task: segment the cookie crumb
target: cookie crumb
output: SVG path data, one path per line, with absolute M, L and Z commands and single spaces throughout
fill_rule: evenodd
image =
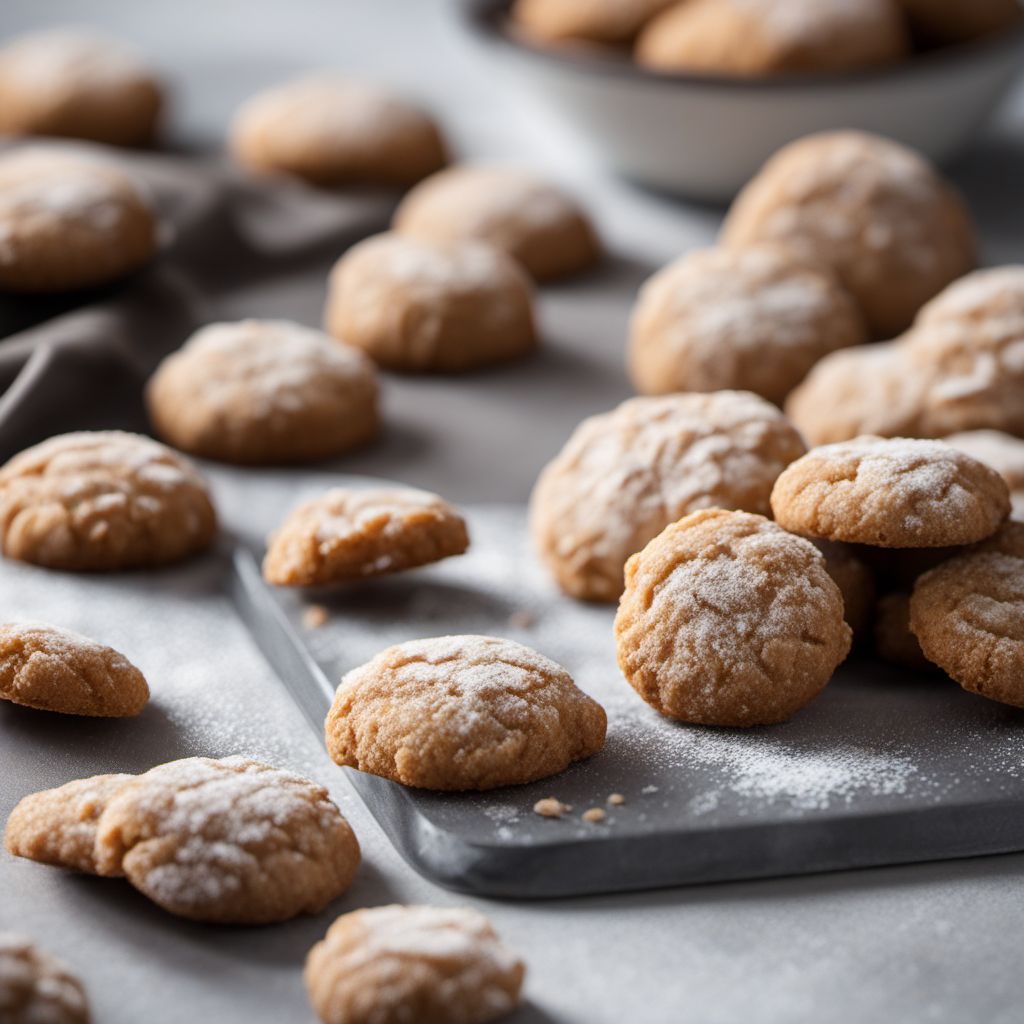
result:
M 626 798 L 620 793 L 615 792 L 609 795 L 606 802 L 612 806 L 623 806 L 626 802 Z
M 315 604 L 307 607 L 304 611 L 302 618 L 303 625 L 307 629 L 317 629 L 325 625 L 329 617 L 328 609 L 324 606 L 319 604 Z
M 655 785 L 647 785 L 642 788 L 641 793 L 645 795 L 649 795 L 657 793 L 659 791 L 659 787 Z
M 551 797 L 538 800 L 534 805 L 533 809 L 534 813 L 544 817 L 553 818 L 560 818 L 566 813 L 571 810 L 571 805 L 564 804 L 556 798 Z
M 520 609 L 510 614 L 508 620 L 509 628 L 528 629 L 535 625 L 536 621 L 535 615 L 531 612 L 524 609 Z
M 591 823 L 599 823 L 604 821 L 606 817 L 606 813 L 601 807 L 593 807 L 582 813 L 582 820 Z

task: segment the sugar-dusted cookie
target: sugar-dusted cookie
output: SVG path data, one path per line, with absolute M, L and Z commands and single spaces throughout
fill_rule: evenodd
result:
M 960 278 L 945 288 L 919 310 L 914 322 L 915 327 L 944 323 L 958 323 L 969 326 L 990 323 L 1019 331 L 1024 330 L 1024 265 L 1004 265 L 974 271 Z
M 511 11 L 512 24 L 527 37 L 541 43 L 557 43 L 576 42 L 616 45 L 628 43 L 633 39 L 645 23 L 675 0 L 516 0 Z
M 735 201 L 722 231 L 725 244 L 739 246 L 765 240 L 786 244 L 813 262 L 832 269 L 859 305 L 872 331 L 889 338 L 907 327 L 921 306 L 949 283 L 975 266 L 975 232 L 965 206 L 949 184 L 918 154 L 890 140 L 853 130 L 808 136 L 785 147 L 773 156 Z
M 957 681 L 963 688 L 1000 702 L 1024 708 L 1024 616 L 1020 615 L 1024 600 L 1024 523 L 1009 522 L 990 539 L 945 562 L 918 578 L 910 600 L 910 625 L 926 657 Z
M 907 55 L 909 44 L 905 23 L 893 0 L 743 0 L 691 0 L 676 4 L 649 22 L 637 40 L 636 59 L 643 65 L 663 70 L 739 75 L 767 75 L 784 73 L 848 71 L 893 63 Z
M 530 782 L 562 772 L 572 762 L 591 756 L 603 747 L 606 725 L 605 710 L 578 688 L 566 670 L 535 651 L 513 641 L 483 636 L 449 636 L 399 643 L 343 677 L 326 722 L 326 743 L 334 761 L 408 785 L 433 790 L 482 790 Z
M 98 820 L 111 798 L 134 776 L 126 774 L 107 774 L 73 781 L 57 788 L 34 793 L 22 798 L 8 817 L 4 837 L 6 849 L 12 855 L 55 866 L 97 875 L 95 844 Z
M 370 441 L 379 431 L 376 372 L 373 363 L 359 349 L 339 343 L 321 332 L 284 320 L 247 320 L 239 322 L 210 324 L 197 331 L 180 350 L 165 358 L 148 384 L 146 395 L 151 420 L 160 436 L 179 449 L 205 457 L 244 464 L 304 462 L 336 456 Z
M 783 722 L 818 695 L 848 651 L 851 641 L 840 591 L 827 572 L 823 556 L 810 542 L 789 534 L 762 516 L 712 509 L 695 513 L 669 526 L 626 564 L 626 585 L 614 623 L 619 665 L 627 680 L 643 699 L 662 714 L 683 721 L 707 725 L 746 726 Z
M 924 655 L 917 639 L 910 628 L 910 595 L 904 592 L 891 592 L 880 597 L 876 605 L 874 623 L 874 648 L 877 655 L 883 660 L 900 667 L 916 671 L 934 671 L 935 667 Z
M 975 430 L 950 435 L 944 439 L 946 443 L 982 462 L 998 472 L 1009 487 L 1013 517 L 1024 521 L 1024 440 L 995 430 Z
M 283 921 L 302 914 L 317 914 L 350 886 L 360 860 L 359 842 L 325 789 L 300 776 L 240 756 L 221 759 L 190 758 L 160 765 L 126 783 L 111 797 L 98 822 L 95 849 L 96 867 L 101 875 L 124 875 L 136 888 L 167 911 L 192 920 L 226 924 L 257 924 Z
M 33 708 L 67 714 L 100 717 L 128 717 L 140 714 L 149 700 L 149 689 L 143 674 L 119 652 L 74 632 L 47 625 L 29 624 L 0 624 L 0 699 Z
M 204 481 L 188 461 L 165 446 L 143 436 L 117 431 L 82 431 L 53 437 L 18 454 L 0 468 L 0 544 L 6 557 L 64 570 L 112 570 L 168 564 L 205 549 L 216 535 L 216 517 Z
M 121 42 L 77 29 L 53 29 L 35 32 L 12 40 L 0 49 L 0 135 L 63 136 L 122 146 L 145 146 L 153 143 L 163 103 L 163 89 L 153 73 Z
M 287 586 L 317 586 L 398 572 L 464 553 L 470 542 L 464 518 L 449 504 L 433 493 L 406 488 L 333 489 L 323 496 L 296 507 L 270 539 L 263 565 L 263 576 L 271 584 Z
M 779 404 L 815 363 L 830 352 L 866 341 L 865 330 L 855 303 L 828 273 L 802 263 L 782 246 L 756 245 L 737 249 L 717 248 L 691 251 L 655 274 L 642 288 L 632 316 L 628 365 L 636 390 L 650 395 L 679 391 L 749 390 Z
M 488 919 L 474 909 L 392 905 L 354 911 L 339 917 L 307 956 L 304 978 L 312 1007 L 323 1024 L 483 1024 L 508 1014 L 518 1005 L 526 966 L 501 941 Z
M 435 174 L 411 190 L 396 210 L 393 228 L 404 235 L 435 243 L 472 240 L 486 242 L 512 256 L 535 280 L 550 280 L 591 268 L 600 258 L 600 243 L 586 214 L 575 201 L 560 188 L 522 169 L 484 165 L 459 165 Z
M 156 217 L 129 177 L 110 161 L 57 148 L 28 147 L 0 153 L 0 292 L 58 292 L 100 285 L 118 279 L 148 262 L 157 248 Z
M 818 445 L 849 440 L 862 434 L 888 437 L 924 435 L 925 396 L 932 375 L 913 371 L 901 342 L 889 342 L 854 347 L 833 352 L 814 366 L 802 383 L 791 392 L 785 403 L 786 414 L 809 442 Z
M 62 962 L 41 950 L 25 937 L 4 932 L 0 934 L 0 1020 L 5 1024 L 90 1024 L 92 1019 L 85 990 L 81 982 Z
M 231 130 L 230 147 L 235 157 L 243 164 L 257 171 L 290 175 L 319 186 L 338 186 L 356 183 L 386 186 L 407 186 L 438 170 L 447 162 L 445 144 L 437 124 L 425 111 L 384 89 L 327 73 L 310 75 L 270 89 L 248 100 L 236 114 Z
M 933 548 L 979 541 L 993 534 L 1010 513 L 1007 485 L 994 470 L 946 444 L 937 441 L 901 438 L 889 439 L 868 436 L 817 448 L 793 463 L 777 479 L 770 499 L 776 521 L 786 529 L 802 535 L 889 548 Z
M 531 352 L 537 344 L 532 288 L 528 278 L 513 260 L 493 246 L 471 241 L 437 242 L 384 233 L 357 243 L 340 258 L 331 272 L 324 318 L 327 330 L 339 339 L 364 350 L 377 364 L 401 372 L 460 372 L 514 359 Z
M 1020 23 L 1024 17 L 1019 0 L 896 0 L 904 10 L 915 33 L 919 38 L 930 44 L 945 44 L 966 41 L 1006 30 Z
M 699 508 L 721 507 L 767 514 L 771 489 L 779 472 L 806 451 L 802 438 L 774 406 L 750 393 L 724 391 L 711 394 L 691 394 L 631 399 L 606 414 L 591 417 L 579 425 L 562 450 L 541 473 L 531 497 L 530 516 L 534 545 L 560 587 L 568 594 L 584 599 L 614 601 L 621 595 L 625 560 L 672 522 Z
M 844 618 L 850 627 L 855 638 L 859 639 L 870 623 L 875 603 L 875 585 L 874 574 L 868 564 L 849 545 L 820 539 L 812 541 L 824 557 L 826 570 L 838 587 L 843 598 Z

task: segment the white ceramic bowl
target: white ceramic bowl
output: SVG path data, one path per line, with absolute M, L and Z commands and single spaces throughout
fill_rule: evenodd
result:
M 729 201 L 779 147 L 803 135 L 828 129 L 855 128 L 878 133 L 903 142 L 942 164 L 963 147 L 1001 100 L 1024 65 L 1024 29 L 917 55 L 892 67 L 845 74 L 742 78 L 656 72 L 636 66 L 629 59 L 572 49 L 543 48 L 526 43 L 507 28 L 510 0 L 463 0 L 468 25 L 503 59 L 516 84 L 530 87 L 542 104 L 560 117 L 603 164 L 639 183 L 704 200 Z

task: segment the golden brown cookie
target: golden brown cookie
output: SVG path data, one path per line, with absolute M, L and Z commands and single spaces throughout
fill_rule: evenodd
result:
M 101 875 L 124 875 L 137 889 L 167 911 L 187 919 L 225 924 L 258 924 L 284 921 L 302 914 L 317 914 L 350 886 L 360 860 L 359 844 L 346 820 L 323 788 L 300 776 L 240 756 L 221 759 L 189 758 L 160 765 L 128 782 L 111 797 L 98 822 L 95 848 L 96 868 Z
M 910 595 L 903 592 L 892 592 L 881 597 L 877 603 L 874 622 L 874 644 L 877 655 L 885 661 L 900 667 L 916 671 L 934 671 L 935 667 L 924 655 L 917 639 L 910 628 Z
M 252 170 L 290 175 L 320 186 L 359 184 L 407 187 L 439 169 L 447 162 L 445 142 L 435 121 L 421 109 L 381 88 L 330 74 L 308 76 L 267 90 L 248 100 L 236 114 L 230 132 L 230 147 L 235 158 Z
M 1013 517 L 1024 521 L 1024 440 L 998 431 L 990 430 L 976 430 L 951 435 L 945 438 L 945 442 L 985 464 L 1000 474 L 1009 487 Z
M 684 0 L 648 22 L 637 41 L 636 58 L 640 64 L 660 70 L 698 72 L 746 76 L 787 73 L 848 71 L 893 63 L 908 54 L 909 42 L 903 18 L 892 0 L 757 0 Z
M 158 434 L 175 447 L 200 456 L 241 464 L 289 463 L 331 458 L 368 442 L 379 432 L 378 389 L 374 365 L 361 351 L 299 324 L 277 320 L 247 320 L 239 322 L 209 324 L 194 334 L 181 349 L 164 359 L 147 386 L 146 397 L 151 419 Z
M 924 436 L 925 392 L 930 385 L 931 373 L 913 372 L 901 341 L 853 347 L 834 352 L 816 364 L 804 380 L 789 395 L 785 404 L 785 413 L 811 444 L 818 445 L 849 440 L 864 434 L 888 437 Z
M 476 242 L 435 242 L 386 233 L 365 240 L 352 247 L 338 261 L 330 274 L 324 319 L 327 331 L 339 339 L 364 350 L 377 364 L 401 372 L 461 372 L 522 357 L 538 345 L 531 283 L 514 261 L 494 247 Z
M 1023 15 L 1019 0 L 897 0 L 905 12 L 917 37 L 929 44 L 942 44 L 966 41 L 1006 30 L 1021 22 Z
M 669 526 L 626 564 L 626 587 L 614 622 L 619 665 L 626 678 L 644 700 L 665 716 L 698 724 L 743 727 L 784 721 L 816 697 L 850 649 L 851 630 L 844 620 L 842 594 L 827 572 L 823 556 L 810 542 L 789 534 L 762 516 L 712 509 L 695 513 Z
M 111 162 L 56 148 L 29 147 L 0 153 L 0 292 L 56 292 L 96 286 L 118 279 L 148 263 L 157 248 L 156 217 L 129 177 Z
M 154 566 L 176 561 L 207 548 L 216 534 L 216 517 L 204 482 L 190 462 L 165 446 L 143 436 L 117 431 L 85 431 L 56 436 L 20 453 L 0 468 L 0 542 L 4 556 L 56 569 L 88 571 Z
M 263 566 L 263 577 L 271 584 L 287 586 L 317 586 L 399 572 L 463 553 L 470 545 L 464 518 L 450 505 L 434 493 L 404 488 L 377 489 L 334 488 L 322 497 L 299 505 L 270 538 Z
M 84 987 L 62 962 L 42 951 L 26 938 L 10 933 L 0 933 L 0 1020 L 5 1024 L 89 1024 L 92 1020 Z
M 812 542 L 824 557 L 826 570 L 838 587 L 843 598 L 844 618 L 856 639 L 860 639 L 870 622 L 875 603 L 875 587 L 874 574 L 868 564 L 856 554 L 854 549 L 845 544 L 817 539 Z
M 122 146 L 147 146 L 154 141 L 163 104 L 163 88 L 152 73 L 123 43 L 75 28 L 39 31 L 10 41 L 0 51 L 0 134 L 63 136 Z
M 739 249 L 718 248 L 692 251 L 656 273 L 643 287 L 632 314 L 628 363 L 633 385 L 643 394 L 661 394 L 680 391 L 748 390 L 779 404 L 821 358 L 834 350 L 865 342 L 865 330 L 856 306 L 829 274 L 800 263 L 787 249 L 775 246 L 757 245 Z
M 867 436 L 814 449 L 791 465 L 777 478 L 770 502 L 777 523 L 796 534 L 887 548 L 924 548 L 973 543 L 993 534 L 1010 513 L 1007 485 L 995 471 L 943 442 L 905 438 L 885 439 Z
M 0 699 L 36 709 L 75 715 L 102 717 L 129 717 L 140 714 L 149 700 L 149 689 L 143 674 L 120 653 L 74 632 L 46 625 L 0 624 Z
M 530 521 L 535 548 L 563 591 L 574 597 L 614 602 L 622 592 L 625 561 L 672 522 L 697 509 L 720 506 L 767 514 L 770 491 L 779 472 L 806 451 L 801 437 L 774 406 L 750 393 L 723 391 L 707 395 L 693 394 L 631 399 L 609 412 L 582 421 L 561 451 L 542 472 L 531 496 Z
M 929 571 L 916 582 L 910 602 L 910 624 L 926 657 L 945 671 L 965 689 L 1006 704 L 1024 708 L 1024 617 L 1020 614 L 1024 603 L 1024 523 L 1010 522 L 991 539 Z
M 99 817 L 112 797 L 135 776 L 124 774 L 106 774 L 73 781 L 57 788 L 33 793 L 23 798 L 12 811 L 7 821 L 4 838 L 7 851 L 13 855 L 46 864 L 98 875 L 95 856 L 95 842 Z
M 969 326 L 995 323 L 1009 330 L 1024 331 L 1024 265 L 1005 265 L 974 271 L 953 282 L 922 307 L 915 319 L 915 327 L 943 323 L 958 323 Z
M 489 243 L 515 259 L 536 280 L 550 280 L 582 271 L 597 263 L 601 254 L 600 244 L 588 217 L 575 201 L 560 188 L 525 171 L 513 168 L 481 165 L 459 165 L 437 173 L 411 190 L 398 207 L 393 222 L 394 231 L 431 243 L 450 243 L 470 240 Z
M 890 140 L 860 132 L 844 131 L 809 136 L 788 145 L 773 156 L 736 199 L 724 225 L 722 238 L 727 245 L 738 246 L 767 241 L 789 245 L 805 259 L 832 269 L 859 305 L 871 329 L 879 336 L 891 337 L 906 328 L 922 305 L 950 282 L 969 271 L 976 263 L 974 230 L 966 207 L 950 185 L 918 154 Z
M 593 755 L 603 747 L 607 718 L 603 708 L 579 689 L 564 668 L 529 648 L 509 640 L 483 636 L 447 636 L 409 642 L 390 647 L 343 677 L 326 722 L 326 743 L 333 761 L 411 786 L 435 790 L 483 790 L 530 782 L 559 773 L 573 762 Z
M 487 917 L 469 908 L 388 905 L 354 911 L 339 917 L 307 956 L 304 979 L 312 1007 L 323 1024 L 483 1024 L 508 1014 L 518 1005 L 526 966 L 501 941 Z
M 674 0 L 516 0 L 511 11 L 512 24 L 530 39 L 543 43 L 581 42 L 614 45 L 628 43 L 653 16 Z

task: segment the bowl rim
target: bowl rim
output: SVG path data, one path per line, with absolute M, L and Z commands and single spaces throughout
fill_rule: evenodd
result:
M 812 87 L 861 85 L 934 75 L 1007 51 L 1024 48 L 1024 20 L 1014 27 L 974 39 L 921 52 L 893 64 L 839 72 L 815 72 L 749 76 L 671 71 L 645 67 L 633 61 L 586 50 L 535 44 L 509 30 L 508 16 L 514 0 L 460 0 L 462 20 L 474 34 L 488 44 L 506 47 L 539 62 L 589 74 L 660 86 L 688 86 L 711 90 L 791 90 Z

